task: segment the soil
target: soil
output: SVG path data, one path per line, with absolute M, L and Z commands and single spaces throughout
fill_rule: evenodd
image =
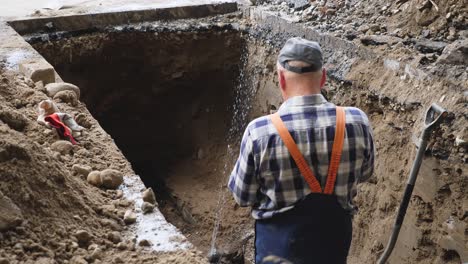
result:
M 59 139 L 36 122 L 36 105 L 46 97 L 41 86 L 14 74 L 2 72 L 0 83 L 0 134 L 0 151 L 1 192 L 21 209 L 23 224 L 0 234 L 0 256 L 18 262 L 37 262 L 42 257 L 59 261 L 82 257 L 91 260 L 94 249 L 78 245 L 74 233 L 82 228 L 94 236 L 92 242 L 103 248 L 101 263 L 118 262 L 117 256 L 127 263 L 168 263 L 204 263 L 203 255 L 209 252 L 217 216 L 221 220 L 215 247 L 225 256 L 222 263 L 248 263 L 253 261 L 253 224 L 249 209 L 237 207 L 225 186 L 238 150 L 239 134 L 247 121 L 279 107 L 281 102 L 274 69 L 278 50 L 283 42 L 281 38 L 271 37 L 253 24 L 251 28 L 242 28 L 242 40 L 230 27 L 218 26 L 213 31 L 224 32 L 215 37 L 203 28 L 190 28 L 191 22 L 184 21 L 158 37 L 146 37 L 154 34 L 150 25 L 147 33 L 136 32 L 131 26 L 119 30 L 133 36 L 128 39 L 116 29 L 109 35 L 105 32 L 81 36 L 59 36 L 58 41 L 32 43 L 51 63 L 65 80 L 77 84 L 82 88 L 84 102 L 74 106 L 58 102 L 59 108 L 78 117 L 90 127 L 72 154 L 60 156 L 50 151 L 50 145 Z M 375 263 L 386 244 L 416 151 L 414 138 L 420 136 L 425 109 L 435 101 L 449 110 L 449 117 L 432 136 L 398 242 L 389 263 L 462 263 L 467 257 L 468 198 L 467 154 L 467 82 L 466 63 L 455 60 L 445 64 L 438 59 L 447 51 L 436 47 L 441 43 L 449 45 L 466 39 L 466 1 L 428 1 L 412 0 L 387 3 L 380 1 L 330 1 L 313 1 L 303 10 L 296 10 L 286 2 L 265 1 L 260 7 L 297 23 L 346 40 L 372 51 L 375 56 L 342 62 L 350 69 L 342 77 L 331 79 L 327 85 L 329 99 L 336 104 L 361 108 L 369 115 L 374 132 L 377 151 L 375 176 L 360 186 L 356 202 L 360 210 L 354 218 L 354 231 L 349 263 Z M 126 229 L 120 217 L 131 204 L 116 198 L 117 192 L 97 189 L 70 170 L 73 164 L 87 165 L 97 170 L 113 168 L 133 178 L 136 170 L 148 186 L 154 187 L 161 210 L 169 221 L 178 227 L 201 252 L 193 251 L 159 254 L 132 247 L 132 237 L 124 237 L 131 250 L 121 250 L 107 238 L 113 227 L 119 231 Z M 178 59 L 166 63 L 170 70 L 146 80 L 135 65 L 161 66 L 150 61 L 154 51 L 172 50 Z M 195 47 L 191 52 L 207 59 L 194 67 L 185 65 L 192 55 L 181 52 L 185 46 Z M 148 133 L 140 137 L 121 120 L 131 120 L 137 127 L 148 129 Z M 166 122 L 165 113 L 174 104 L 179 122 Z M 153 119 L 164 121 L 174 133 L 154 132 L 161 128 L 153 124 Z M 203 88 L 206 93 L 199 98 L 189 91 L 190 87 Z M 235 62 L 221 70 L 215 68 L 227 59 Z M 117 203 L 116 211 L 110 214 L 103 207 Z M 327 58 L 326 67 L 333 68 L 337 58 Z M 214 76 L 212 86 L 202 81 Z M 121 49 L 116 40 L 127 45 L 127 49 Z M 116 145 L 99 124 L 114 137 Z M 171 143 L 173 138 L 180 138 L 177 145 Z M 197 38 L 208 40 L 200 46 Z M 324 45 L 327 55 L 334 52 Z M 133 80 L 128 72 L 141 77 Z M 107 56 L 95 56 L 96 50 Z M 160 102 L 159 106 L 151 108 L 153 102 Z M 93 120 L 87 109 L 100 121 Z M 148 138 L 154 143 L 144 146 Z M 141 89 L 141 93 L 135 93 L 134 87 Z M 130 49 L 137 42 L 140 48 Z M 178 106 L 177 97 L 184 98 Z M 228 87 L 220 92 L 216 87 Z M 152 45 L 144 45 L 150 38 Z
M 81 115 L 80 123 L 89 127 L 70 154 L 61 155 L 51 150 L 52 143 L 60 140 L 57 134 L 36 122 L 37 114 L 37 104 L 48 97 L 44 94 L 42 86 L 15 74 L 0 70 L 0 110 L 2 114 L 0 124 L 0 149 L 2 153 L 0 163 L 0 193 L 20 210 L 19 222 L 11 223 L 8 229 L 0 234 L 0 259 L 6 263 L 88 263 L 84 260 L 95 263 L 184 263 L 188 257 L 196 263 L 206 262 L 196 251 L 185 251 L 158 254 L 146 251 L 133 243 L 134 237 L 126 235 L 127 226 L 122 221 L 123 212 L 132 206 L 132 202 L 118 196 L 118 191 L 99 189 L 87 183 L 85 177 L 72 171 L 72 165 L 77 164 L 90 166 L 93 170 L 114 169 L 123 173 L 128 177 L 135 177 L 130 165 L 108 135 L 92 117 L 82 103 L 75 107 L 64 103 L 56 102 L 60 110 L 76 116 Z M 78 243 L 75 233 L 80 230 L 84 230 L 93 237 L 85 244 Z M 109 234 L 115 231 L 122 237 L 121 250 L 109 238 Z M 1 214 L 16 214 L 15 209 Z M 14 123 L 21 119 L 21 125 Z

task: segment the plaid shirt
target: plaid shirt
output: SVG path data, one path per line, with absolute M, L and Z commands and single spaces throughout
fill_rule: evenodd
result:
M 302 199 L 312 191 L 298 169 L 288 150 L 268 116 L 263 116 L 251 122 L 244 133 L 240 149 L 240 155 L 230 177 L 228 185 L 237 203 L 241 206 L 253 206 L 252 216 L 256 219 L 263 219 L 270 218 L 274 215 L 292 209 L 295 203 Z M 334 137 L 336 118 L 336 109 L 334 104 L 330 103 L 321 95 L 293 97 L 284 102 L 278 111 L 283 121 L 287 127 L 303 155 L 323 188 L 326 182 L 329 164 Z M 366 114 L 359 109 L 351 107 L 346 107 L 346 133 L 341 160 L 337 176 L 334 193 L 344 209 L 353 213 L 356 209 L 352 201 L 357 192 L 356 186 L 358 182 L 366 181 L 373 173 L 374 161 L 374 149 L 372 131 Z

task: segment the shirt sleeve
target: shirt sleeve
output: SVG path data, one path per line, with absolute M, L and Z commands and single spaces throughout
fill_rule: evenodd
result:
M 371 127 L 367 125 L 367 129 L 365 129 L 364 134 L 364 138 L 366 145 L 366 147 L 364 153 L 364 159 L 362 169 L 362 178 L 358 181 L 363 182 L 369 180 L 369 179 L 372 175 L 374 170 L 375 147 L 373 139 L 373 132 Z
M 230 176 L 228 186 L 229 190 L 231 191 L 236 202 L 241 206 L 251 206 L 258 202 L 257 199 L 257 194 L 259 187 L 257 180 L 256 174 L 253 143 L 248 128 L 247 128 L 243 136 L 240 149 L 240 155 Z

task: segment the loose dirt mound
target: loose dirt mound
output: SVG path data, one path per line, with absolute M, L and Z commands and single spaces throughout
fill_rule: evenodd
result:
M 102 190 L 88 184 L 85 176 L 75 167 L 88 168 L 95 170 L 114 169 L 132 177 L 133 172 L 129 164 L 114 144 L 112 138 L 106 134 L 81 103 L 76 107 L 63 103 L 57 102 L 59 109 L 74 116 L 81 125 L 87 128 L 79 143 L 61 154 L 55 150 L 63 151 L 52 144 L 61 140 L 55 132 L 37 123 L 37 104 L 44 99 L 48 99 L 42 86 L 22 77 L 0 70 L 0 233 L 0 263 L 153 263 L 203 263 L 203 259 L 194 252 L 189 251 L 161 254 L 150 253 L 135 245 L 133 238 L 125 235 L 127 228 L 122 219 L 124 212 L 133 205 L 131 201 L 126 200 L 118 190 Z

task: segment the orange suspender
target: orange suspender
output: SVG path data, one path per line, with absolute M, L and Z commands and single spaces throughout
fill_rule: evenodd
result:
M 271 115 L 272 122 L 278 131 L 281 138 L 288 149 L 298 168 L 308 184 L 313 193 L 333 194 L 337 174 L 342 152 L 345 136 L 345 112 L 343 107 L 336 107 L 336 126 L 334 140 L 331 157 L 325 189 L 323 193 L 320 184 L 314 175 L 313 172 L 307 163 L 293 139 L 287 128 L 281 119 L 278 113 Z

